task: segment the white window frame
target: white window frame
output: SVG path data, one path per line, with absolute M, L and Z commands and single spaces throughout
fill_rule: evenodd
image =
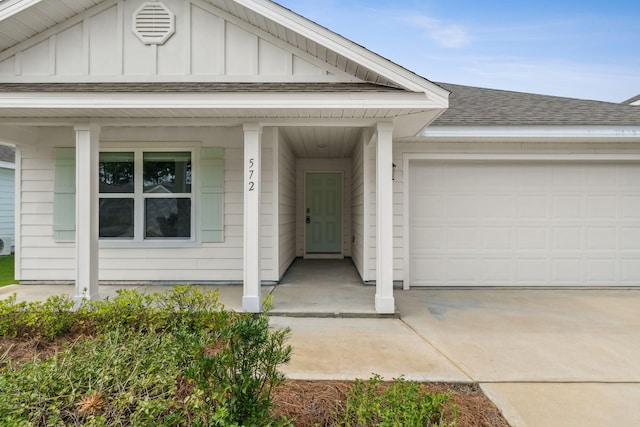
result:
M 125 198 L 131 196 L 134 200 L 134 238 L 99 238 L 99 244 L 101 248 L 170 248 L 193 247 L 199 245 L 199 236 L 197 232 L 199 228 L 198 198 L 199 190 L 199 143 L 129 143 L 121 142 L 115 143 L 101 142 L 100 152 L 134 152 L 134 193 L 99 193 L 99 198 Z M 191 152 L 191 193 L 154 194 L 150 197 L 143 190 L 143 157 L 145 152 Z M 159 238 L 145 239 L 145 202 L 147 198 L 191 198 L 191 223 L 190 238 L 186 239 L 176 238 Z

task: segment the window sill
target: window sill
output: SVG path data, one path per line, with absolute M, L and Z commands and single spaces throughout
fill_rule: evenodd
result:
M 190 240 L 150 240 L 144 241 L 122 240 L 117 240 L 99 240 L 99 247 L 102 249 L 170 249 L 189 248 L 200 247 L 202 243 Z

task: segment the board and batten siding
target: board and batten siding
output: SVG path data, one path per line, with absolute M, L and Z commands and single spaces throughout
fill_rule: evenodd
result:
M 155 142 L 178 148 L 182 144 L 190 146 L 195 143 L 205 147 L 224 147 L 224 243 L 204 243 L 187 247 L 166 248 L 146 247 L 127 247 L 125 242 L 115 247 L 100 247 L 100 281 L 174 281 L 178 282 L 219 281 L 241 281 L 243 277 L 243 135 L 241 128 L 172 128 L 132 128 L 128 129 L 106 128 L 101 134 L 101 148 L 107 148 L 112 144 L 132 143 L 142 144 Z M 75 242 L 56 242 L 53 237 L 53 197 L 56 147 L 74 147 L 75 134 L 72 128 L 41 129 L 38 144 L 25 146 L 22 151 L 22 208 L 21 227 L 22 245 L 21 280 L 26 281 L 72 281 L 75 276 Z M 263 143 L 263 178 L 261 246 L 263 280 L 277 280 L 277 272 L 273 267 L 272 232 L 272 151 L 270 142 Z M 196 212 L 199 197 L 197 192 L 195 196 Z
M 15 187 L 15 183 L 14 179 L 15 175 L 15 170 L 11 168 L 5 168 L 0 165 L 0 237 L 7 236 L 11 237 L 12 245 L 14 241 L 14 225 Z
M 164 44 L 150 46 L 140 41 L 132 30 L 133 16 L 144 0 L 104 2 L 67 21 L 0 54 L 0 75 L 4 81 L 23 81 L 34 80 L 70 82 L 108 80 L 112 81 L 125 80 L 124 75 L 145 80 L 165 81 L 180 77 L 181 81 L 198 80 L 213 76 L 228 76 L 232 81 L 240 78 L 259 81 L 278 79 L 313 78 L 336 81 L 352 80 L 345 73 L 272 35 L 268 34 L 203 0 L 162 0 L 175 15 L 175 32 Z
M 290 144 L 285 138 L 280 135 L 278 149 L 278 167 L 279 179 L 278 183 L 279 189 L 278 193 L 279 213 L 279 269 L 278 274 L 280 280 L 296 257 L 296 160 Z

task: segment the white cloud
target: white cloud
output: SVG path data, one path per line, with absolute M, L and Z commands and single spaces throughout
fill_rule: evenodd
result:
M 418 14 L 406 15 L 401 19 L 405 22 L 423 30 L 423 34 L 437 43 L 442 47 L 458 49 L 463 48 L 470 44 L 472 40 L 466 29 L 459 25 L 445 23 L 439 20 Z

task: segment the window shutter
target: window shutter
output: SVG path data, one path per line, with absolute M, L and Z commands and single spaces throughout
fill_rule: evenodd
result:
M 54 195 L 53 230 L 54 241 L 75 241 L 75 197 L 76 185 L 75 148 L 56 148 L 55 174 Z
M 201 198 L 200 202 L 201 210 L 201 239 L 203 243 L 219 243 L 224 241 L 224 235 L 223 231 L 224 225 L 224 148 L 201 148 L 200 153 Z

